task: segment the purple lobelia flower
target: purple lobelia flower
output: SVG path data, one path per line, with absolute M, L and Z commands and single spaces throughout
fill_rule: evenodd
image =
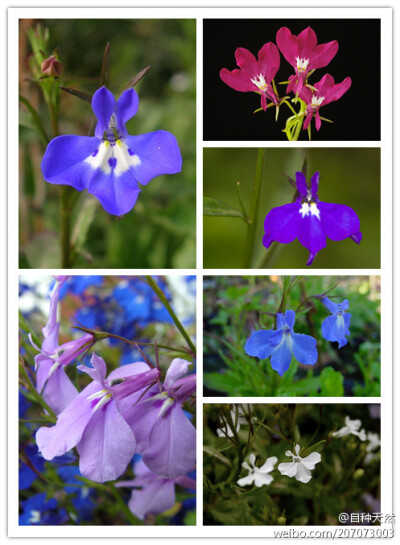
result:
M 57 422 L 53 427 L 41 427 L 36 434 L 36 442 L 44 458 L 49 461 L 76 446 L 79 454 L 79 467 L 83 476 L 98 482 L 114 480 L 122 474 L 136 451 L 136 437 L 119 410 L 118 400 L 129 397 L 132 401 L 133 393 L 139 399 L 142 392 L 150 385 L 157 381 L 159 374 L 158 369 L 150 369 L 146 363 L 141 362 L 130 364 L 111 372 L 106 381 L 106 366 L 103 359 L 93 354 L 91 360 L 93 368 L 80 365 L 79 369 L 87 373 L 93 380 L 84 390 L 75 397 L 58 417 Z
M 302 245 L 310 251 L 307 265 L 311 265 L 318 252 L 326 246 L 326 238 L 336 241 L 350 238 L 359 245 L 362 238 L 359 218 L 352 208 L 348 206 L 323 202 L 318 199 L 319 171 L 311 177 L 311 186 L 307 185 L 305 175 L 301 172 L 296 172 L 297 196 L 296 202 L 274 208 L 267 214 L 264 224 L 265 233 L 263 239 L 263 244 L 267 249 L 274 241 L 286 244 L 293 242 L 297 238 Z
M 240 48 L 236 49 L 235 56 L 237 64 L 240 67 L 231 71 L 225 68 L 221 69 L 220 74 L 222 81 L 235 90 L 242 92 L 255 92 L 261 95 L 261 105 L 264 111 L 267 109 L 267 98 L 271 100 L 273 103 L 278 104 L 278 98 L 271 84 L 279 68 L 280 60 L 279 52 L 275 44 L 268 42 L 259 51 L 257 60 L 251 52 L 244 48 Z
M 50 300 L 50 308 L 48 321 L 46 325 L 42 330 L 44 337 L 41 348 L 38 347 L 34 344 L 30 334 L 29 336 L 31 343 L 39 352 L 35 357 L 36 383 L 36 389 L 41 392 L 44 399 L 53 411 L 57 414 L 61 413 L 69 403 L 78 393 L 75 387 L 66 374 L 64 368 L 93 345 L 94 341 L 92 334 L 86 334 L 75 340 L 59 345 L 58 341 L 60 322 L 57 321 L 57 312 L 60 290 L 62 285 L 68 277 L 66 276 L 57 276 L 55 285 Z
M 307 129 L 311 121 L 313 116 L 315 116 L 315 125 L 317 130 L 319 131 L 321 124 L 321 119 L 319 113 L 320 108 L 334 101 L 338 101 L 350 87 L 352 82 L 350 77 L 345 78 L 341 83 L 335 84 L 334 78 L 329 74 L 325 74 L 319 82 L 313 84 L 313 89 L 307 86 L 303 87 L 299 94 L 300 98 L 307 104 L 306 115 L 303 125 L 303 129 Z
M 186 376 L 190 363 L 185 360 L 177 358 L 172 361 L 166 375 L 162 390 L 149 392 L 147 398 L 134 406 L 128 406 L 121 412 L 130 425 L 137 439 L 137 452 L 142 454 L 144 463 L 154 473 L 173 479 L 192 470 L 195 466 L 196 456 L 196 431 L 190 420 L 186 417 L 182 408 L 183 403 L 196 391 L 196 378 L 194 374 Z
M 135 463 L 134 467 L 135 479 L 128 481 L 122 481 L 115 484 L 119 487 L 134 487 L 128 505 L 133 514 L 143 520 L 148 514 L 157 515 L 173 507 L 175 503 L 175 484 L 194 490 L 196 489 L 196 481 L 185 475 L 178 476 L 174 479 L 170 479 L 154 473 L 150 471 L 142 460 Z
M 338 348 L 344 347 L 347 343 L 346 335 L 350 335 L 349 329 L 351 318 L 351 314 L 345 312 L 349 307 L 349 303 L 347 299 L 338 304 L 333 302 L 327 297 L 323 297 L 322 302 L 331 313 L 332 315 L 327 317 L 323 322 L 321 326 L 322 334 L 325 339 L 329 341 L 338 343 Z
M 288 370 L 293 356 L 301 363 L 307 365 L 315 365 L 318 355 L 316 347 L 317 342 L 314 338 L 308 335 L 295 333 L 293 329 L 295 321 L 295 312 L 292 310 L 287 310 L 284 314 L 278 313 L 276 319 L 277 325 L 276 330 L 261 330 L 253 332 L 247 341 L 245 346 L 245 350 L 248 355 L 264 359 L 271 357 L 271 366 L 281 376 Z
M 276 38 L 277 44 L 284 57 L 295 68 L 295 75 L 290 76 L 287 92 L 294 90 L 295 94 L 299 94 L 307 78 L 310 71 L 326 66 L 336 54 L 338 50 L 338 42 L 335 40 L 325 44 L 321 44 L 317 46 L 317 37 L 313 29 L 309 26 L 301 32 L 298 36 L 292 35 L 291 31 L 287 28 L 283 27 L 278 30 Z
M 175 138 L 171 133 L 162 130 L 138 136 L 129 136 L 125 127 L 126 122 L 136 114 L 139 102 L 138 94 L 132 88 L 124 92 L 117 101 L 109 90 L 103 86 L 94 93 L 92 100 L 93 111 L 97 118 L 97 123 L 94 137 L 66 135 L 54 138 L 49 144 L 42 161 L 42 170 L 44 178 L 48 183 L 70 185 L 79 191 L 86 189 L 96 197 L 108 213 L 120 216 L 131 210 L 135 204 L 140 191 L 139 184 L 145 185 L 156 176 L 180 172 L 182 163 L 180 151 Z

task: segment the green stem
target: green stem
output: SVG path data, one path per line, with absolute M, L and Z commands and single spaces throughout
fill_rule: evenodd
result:
M 258 217 L 260 194 L 261 193 L 262 177 L 265 149 L 259 147 L 257 154 L 257 160 L 255 176 L 253 184 L 248 228 L 244 251 L 244 268 L 250 268 L 252 260 L 255 238 Z
M 146 281 L 156 294 L 164 305 L 170 315 L 176 326 L 181 333 L 189 347 L 194 356 L 196 356 L 196 348 L 185 329 L 176 315 L 163 291 L 159 287 L 152 277 L 145 275 Z
M 61 226 L 61 258 L 62 268 L 71 268 L 73 264 L 73 254 L 71 242 L 71 217 L 73 209 L 80 195 L 80 193 L 73 188 L 65 185 L 60 187 L 60 204 Z
M 114 496 L 121 509 L 124 513 L 128 521 L 133 525 L 140 525 L 142 524 L 140 520 L 136 518 L 130 510 L 128 506 L 124 501 L 117 489 L 112 483 L 108 483 L 108 486 L 111 492 Z

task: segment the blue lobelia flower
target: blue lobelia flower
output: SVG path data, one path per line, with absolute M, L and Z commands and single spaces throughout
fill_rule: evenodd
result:
M 344 205 L 323 202 L 318 199 L 319 171 L 311 177 L 311 184 L 307 185 L 305 175 L 301 172 L 296 172 L 297 191 L 298 195 L 295 202 L 274 208 L 266 216 L 264 225 L 265 233 L 263 239 L 263 245 L 267 248 L 275 241 L 286 244 L 292 242 L 297 238 L 302 245 L 310 251 L 307 265 L 311 265 L 318 252 L 326 246 L 326 238 L 336 241 L 344 240 L 349 237 L 359 245 L 362 238 L 359 218 L 352 208 Z
M 271 366 L 281 376 L 288 370 L 293 355 L 297 361 L 303 364 L 312 365 L 316 363 L 318 355 L 316 347 L 317 341 L 309 335 L 294 333 L 293 328 L 295 321 L 295 312 L 292 310 L 287 310 L 285 314 L 277 313 L 277 330 L 262 330 L 253 332 L 247 341 L 245 346 L 245 350 L 247 354 L 263 359 L 271 357 Z
M 182 163 L 181 155 L 176 139 L 171 133 L 161 130 L 138 136 L 129 136 L 125 127 L 126 122 L 136 114 L 139 102 L 138 94 L 132 88 L 124 92 L 117 101 L 109 90 L 103 86 L 94 93 L 92 100 L 92 109 L 97 118 L 97 123 L 94 137 L 66 135 L 56 137 L 49 143 L 42 161 L 42 170 L 44 178 L 48 183 L 70 185 L 79 191 L 86 189 L 96 197 L 108 213 L 120 216 L 131 210 L 135 204 L 141 190 L 138 184 L 145 185 L 156 176 L 180 172 Z
M 332 302 L 328 297 L 322 298 L 322 302 L 331 313 L 332 315 L 327 317 L 323 322 L 321 326 L 322 334 L 325 339 L 332 342 L 338 342 L 338 349 L 346 345 L 348 341 L 345 335 L 350 335 L 349 329 L 351 318 L 351 314 L 345 312 L 349 307 L 349 303 L 346 298 L 342 303 L 337 304 Z

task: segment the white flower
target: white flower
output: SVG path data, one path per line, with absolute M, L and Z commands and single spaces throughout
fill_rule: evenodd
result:
M 285 455 L 292 458 L 293 462 L 283 463 L 279 464 L 278 469 L 282 475 L 285 475 L 289 477 L 295 477 L 299 482 L 307 483 L 312 479 L 311 470 L 315 469 L 315 465 L 321 461 L 321 456 L 318 452 L 314 452 L 304 458 L 299 456 L 300 449 L 300 445 L 296 443 L 295 450 L 295 454 L 288 450 Z
M 371 432 L 369 432 L 368 431 L 367 438 L 369 442 L 366 448 L 367 453 L 364 461 L 366 465 L 367 464 L 371 463 L 374 459 L 379 459 L 379 453 L 377 452 L 373 452 L 378 448 L 379 448 L 381 444 L 379 435 L 375 433 Z
M 357 419 L 358 420 L 351 420 L 347 415 L 345 418 L 345 426 L 336 432 L 331 435 L 334 437 L 343 437 L 352 434 L 358 437 L 361 441 L 365 441 L 367 437 L 364 429 L 360 429 L 361 425 L 361 421 Z
M 375 450 L 377 448 L 381 446 L 380 438 L 378 434 L 372 432 L 368 432 L 367 437 L 367 438 L 369 442 L 366 448 L 367 452 L 371 452 Z
M 250 472 L 247 477 L 244 477 L 238 480 L 237 483 L 241 487 L 250 485 L 254 483 L 256 487 L 260 487 L 264 485 L 269 485 L 274 479 L 269 473 L 274 470 L 274 466 L 278 460 L 275 456 L 268 458 L 262 467 L 259 468 L 255 466 L 256 455 L 252 454 L 249 456 L 249 460 L 251 467 L 246 461 L 241 465 Z
M 246 420 L 243 416 L 243 411 L 242 407 L 239 407 L 238 412 L 237 422 L 236 421 L 236 411 L 232 410 L 230 411 L 233 424 L 236 424 L 235 428 L 237 433 L 239 431 L 241 424 L 245 424 Z M 234 434 L 227 421 L 225 424 L 216 430 L 219 437 L 226 437 L 224 436 L 232 437 Z

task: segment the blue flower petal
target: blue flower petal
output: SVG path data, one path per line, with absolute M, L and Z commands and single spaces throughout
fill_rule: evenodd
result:
M 95 136 L 99 139 L 103 138 L 104 131 L 108 130 L 111 117 L 114 112 L 115 108 L 115 99 L 112 93 L 104 86 L 103 86 L 94 93 L 92 100 L 92 108 L 94 113 L 97 118 L 98 122 L 96 126 L 95 132 Z
M 304 197 L 308 196 L 307 195 L 307 188 L 306 179 L 305 175 L 301 172 L 296 172 L 296 181 L 297 191 Z
M 344 319 L 344 315 L 333 315 L 327 317 L 323 322 L 321 326 L 322 334 L 325 339 L 332 342 L 338 342 L 339 348 L 343 347 L 347 344 L 347 340 L 345 336 L 346 328 L 345 320 Z M 350 317 L 352 315 L 346 315 Z M 348 320 L 348 324 L 351 322 Z
M 326 307 L 332 314 L 336 314 L 338 312 L 339 306 L 339 305 L 330 300 L 328 297 L 323 297 L 321 300 L 322 302 Z M 348 304 L 347 307 L 348 309 Z
M 292 344 L 290 335 L 284 335 L 282 341 L 275 350 L 271 356 L 271 365 L 273 369 L 277 371 L 280 376 L 287 371 L 290 365 L 292 358 L 292 351 L 291 346 Z
M 274 331 L 273 335 L 270 336 L 269 343 L 270 345 L 275 348 L 276 347 L 281 343 L 283 334 L 283 329 L 278 329 Z
M 104 172 L 100 167 L 94 171 L 87 190 L 97 198 L 108 213 L 118 216 L 120 216 L 130 211 L 135 204 L 140 192 L 133 172 L 131 168 L 122 173 L 118 176 L 115 175 L 115 169 L 112 168 L 110 172 Z
M 303 246 L 309 250 L 310 255 L 306 265 L 311 265 L 315 257 L 320 250 L 326 246 L 326 237 L 321 227 L 321 223 L 317 216 L 310 212 L 302 218 L 298 236 L 298 240 Z M 301 219 L 301 214 L 298 215 Z
M 273 241 L 286 244 L 292 242 L 297 238 L 302 219 L 299 210 L 301 206 L 299 203 L 295 202 L 274 208 L 268 213 L 265 219 L 264 226 L 265 234 L 263 238 L 263 244 L 267 249 Z
M 295 312 L 295 311 L 288 309 L 285 314 L 285 318 L 287 326 L 291 328 L 291 330 L 294 326 L 296 313 Z
M 174 135 L 166 131 L 161 130 L 150 133 L 136 136 L 128 136 L 125 141 L 129 148 L 130 152 L 134 154 L 137 159 L 134 169 L 136 178 L 140 184 L 145 185 L 152 179 L 157 176 L 164 174 L 173 174 L 181 171 L 182 161 L 180 150 Z
M 132 88 L 124 92 L 117 101 L 116 110 L 117 126 L 117 130 L 122 137 L 127 137 L 127 132 L 125 126 L 126 122 L 134 116 L 137 112 L 139 104 L 139 98 L 135 90 Z
M 272 335 L 276 333 L 274 330 L 260 330 L 253 333 L 247 341 L 245 347 L 245 351 L 248 355 L 257 357 L 260 359 L 265 359 L 269 357 L 272 353 L 275 347 L 270 345 L 269 341 Z
M 286 322 L 285 316 L 284 314 L 279 312 L 278 314 L 277 312 L 276 321 L 277 326 L 276 328 L 277 330 L 281 329 L 285 326 Z
M 293 354 L 296 360 L 303 364 L 308 365 L 314 365 L 316 362 L 318 357 L 318 353 L 316 348 L 317 342 L 313 337 L 304 334 L 292 333 L 292 344 Z
M 317 170 L 311 178 L 311 193 L 313 198 L 317 197 L 319 182 L 319 173 Z
M 347 238 L 359 233 L 360 227 L 360 221 L 353 209 L 345 205 L 321 202 L 318 205 L 321 215 L 321 223 L 322 229 L 326 236 L 332 240 L 339 241 Z
M 87 187 L 90 179 L 90 166 L 85 164 L 84 161 L 97 152 L 101 141 L 94 137 L 87 137 L 68 135 L 55 137 L 49 144 L 44 155 L 41 166 L 44 178 L 48 183 L 71 185 L 80 192 Z
M 347 313 L 343 313 L 343 316 L 345 324 L 345 333 L 346 335 L 350 335 L 350 330 L 349 330 L 351 318 L 351 314 Z

